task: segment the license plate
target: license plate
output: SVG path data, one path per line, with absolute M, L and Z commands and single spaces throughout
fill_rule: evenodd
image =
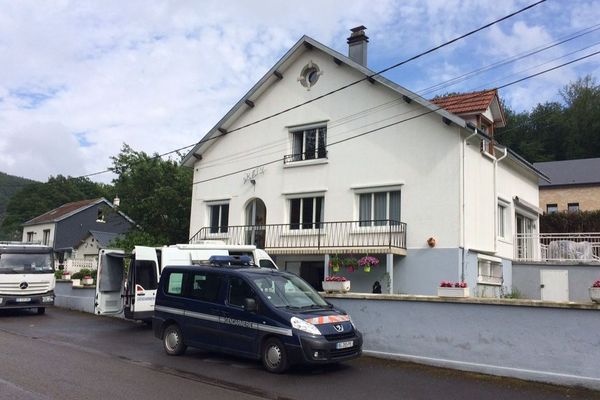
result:
M 31 300 L 31 298 L 16 298 L 16 302 L 30 302 Z
M 342 349 L 349 348 L 353 346 L 353 341 L 343 341 L 345 342 L 340 342 L 336 343 L 336 349 Z

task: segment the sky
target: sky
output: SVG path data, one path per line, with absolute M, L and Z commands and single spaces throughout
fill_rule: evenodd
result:
M 79 176 L 105 170 L 124 143 L 149 154 L 162 153 L 196 143 L 304 34 L 346 55 L 350 27 L 366 25 L 369 38 L 368 68 L 378 71 L 535 2 L 512 0 L 361 0 L 252 1 L 136 1 L 0 0 L 0 172 L 43 181 L 52 175 Z M 495 87 L 553 66 L 600 50 L 600 0 L 549 0 L 528 11 L 383 75 L 427 99 L 448 92 L 465 92 Z M 513 110 L 524 111 L 546 101 L 560 101 L 559 89 L 588 73 L 600 79 L 600 55 L 501 90 L 500 95 Z M 536 54 L 494 68 L 432 91 L 431 87 L 476 70 L 505 61 L 572 36 L 578 32 L 582 36 Z M 107 184 L 114 176 L 104 173 L 90 178 Z

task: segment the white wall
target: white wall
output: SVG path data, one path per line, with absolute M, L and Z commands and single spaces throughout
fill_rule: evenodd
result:
M 438 247 L 456 248 L 459 240 L 459 144 L 456 127 L 445 126 L 439 115 L 431 114 L 328 148 L 328 161 L 324 164 L 287 168 L 280 162 L 265 166 L 263 175 L 256 176 L 256 184 L 243 183 L 243 173 L 194 185 L 190 235 L 208 224 L 207 201 L 230 199 L 229 225 L 244 224 L 244 207 L 252 197 L 260 197 L 267 206 L 267 223 L 288 223 L 288 193 L 322 193 L 325 197 L 325 221 L 358 220 L 357 195 L 352 188 L 385 185 L 402 185 L 402 221 L 408 224 L 408 248 L 425 248 L 427 237 L 436 236 Z M 292 151 L 288 126 L 328 120 L 327 142 L 331 143 L 424 112 L 420 106 L 405 103 L 398 94 L 378 83 L 363 82 L 344 91 L 275 118 L 220 138 L 203 155 L 203 160 L 196 163 L 194 170 L 194 182 L 281 158 Z M 304 52 L 283 74 L 284 79 L 274 84 L 255 101 L 255 108 L 248 110 L 229 130 L 298 103 L 312 98 L 362 77 L 359 73 L 346 66 L 337 66 L 330 57 L 316 50 Z M 301 69 L 311 60 L 318 64 L 324 73 L 315 87 L 308 91 L 297 82 Z M 372 108 L 396 100 L 382 108 Z
M 98 243 L 92 235 L 88 235 L 86 239 L 75 248 L 74 249 L 74 258 L 79 259 L 86 259 L 97 258 L 100 248 L 98 245 Z
M 44 224 L 28 226 L 23 226 L 23 232 L 22 241 L 27 242 L 28 232 L 34 232 L 33 239 L 34 242 L 39 242 L 43 244 L 44 233 L 42 232 L 45 230 L 50 230 L 49 237 L 49 243 L 46 245 L 53 246 L 54 241 L 55 229 L 56 224 L 53 223 L 49 224 Z

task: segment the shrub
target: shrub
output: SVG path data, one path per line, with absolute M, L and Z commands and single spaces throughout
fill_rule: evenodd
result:
M 600 232 L 600 210 L 594 210 L 596 211 L 561 212 L 541 215 L 540 220 L 540 232 L 545 233 L 570 233 L 593 232 Z
M 81 272 L 83 271 L 78 271 L 80 272 L 76 272 L 72 274 L 72 279 L 82 279 L 85 275 Z

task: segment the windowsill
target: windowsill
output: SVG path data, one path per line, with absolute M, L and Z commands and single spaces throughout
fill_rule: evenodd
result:
M 284 164 L 284 168 L 291 168 L 307 166 L 316 165 L 327 164 L 329 159 L 325 158 L 317 158 L 319 159 L 315 159 L 296 161 L 292 161 L 288 163 Z
M 503 285 L 502 284 L 501 282 L 497 282 L 481 281 L 479 278 L 478 280 L 478 285 L 495 286 L 499 287 Z

